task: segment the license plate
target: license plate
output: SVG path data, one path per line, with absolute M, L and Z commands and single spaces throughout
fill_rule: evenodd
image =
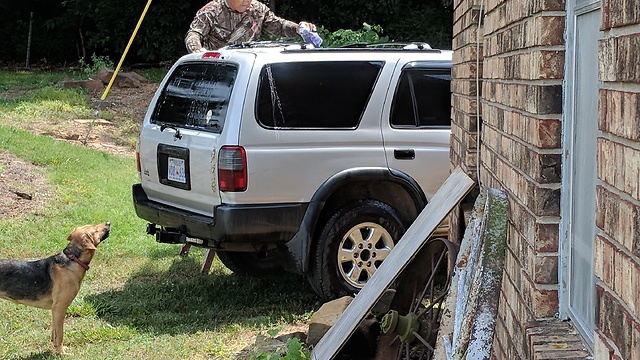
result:
M 183 159 L 168 157 L 168 171 L 167 178 L 168 180 L 182 183 L 186 183 L 186 173 L 185 160 Z

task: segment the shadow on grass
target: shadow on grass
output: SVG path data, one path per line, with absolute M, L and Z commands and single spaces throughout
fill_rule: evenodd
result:
M 27 356 L 21 357 L 17 359 L 22 360 L 45 360 L 60 359 L 64 359 L 65 357 L 66 356 L 60 355 L 51 351 L 43 351 L 45 352 L 37 353 L 33 353 Z
M 112 324 L 132 326 L 138 329 L 160 334 L 172 334 L 192 333 L 234 325 L 247 326 L 273 325 L 282 321 L 291 322 L 304 319 L 318 305 L 316 297 L 305 278 L 299 275 L 285 273 L 276 277 L 250 277 L 231 274 L 224 270 L 221 264 L 215 263 L 210 274 L 200 273 L 200 264 L 192 256 L 182 257 L 176 255 L 167 271 L 160 271 L 150 263 L 128 279 L 124 287 L 120 290 L 85 296 L 84 300 L 92 306 L 98 316 Z

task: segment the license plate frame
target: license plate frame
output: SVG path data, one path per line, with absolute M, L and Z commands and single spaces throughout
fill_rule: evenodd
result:
M 191 191 L 190 174 L 190 156 L 189 149 L 165 144 L 159 144 L 157 148 L 157 161 L 159 182 L 164 185 Z

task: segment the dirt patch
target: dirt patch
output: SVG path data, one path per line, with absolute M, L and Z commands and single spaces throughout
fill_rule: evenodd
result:
M 43 208 L 47 201 L 54 194 L 54 187 L 46 180 L 43 170 L 32 164 L 22 160 L 11 154 L 6 152 L 0 152 L 0 218 L 23 216 L 33 214 L 38 215 Z
M 26 130 L 58 139 L 75 143 L 112 154 L 134 157 L 135 149 L 132 145 L 123 144 L 119 136 L 121 119 L 125 117 L 132 119 L 139 119 L 141 124 L 149 104 L 159 84 L 153 84 L 143 84 L 137 88 L 113 88 L 104 101 L 99 100 L 102 92 L 93 94 L 91 99 L 94 109 L 98 110 L 98 115 L 91 118 L 62 121 L 39 119 L 27 125 Z M 43 170 L 8 153 L 0 152 L 0 218 L 23 216 L 30 214 L 38 214 L 52 195 L 54 190 L 53 186 L 47 182 Z M 105 111 L 112 115 L 109 121 L 99 118 Z M 7 97 L 8 93 L 3 93 L 3 97 Z
M 75 143 L 112 154 L 134 157 L 136 147 L 132 144 L 123 144 L 121 133 L 128 130 L 123 127 L 132 127 L 131 121 L 122 121 L 126 118 L 139 121 L 138 125 L 142 123 L 149 104 L 158 86 L 156 83 L 144 84 L 137 88 L 113 88 L 103 102 L 100 98 L 103 92 L 94 92 L 91 97 L 92 108 L 95 110 L 92 116 L 86 118 L 63 121 L 40 119 L 27 125 L 26 129 L 32 132 L 53 137 L 58 139 Z M 102 118 L 105 114 L 109 114 L 110 120 Z
M 134 119 L 138 119 L 142 122 L 147 110 L 149 104 L 159 84 L 155 83 L 144 83 L 136 88 L 112 88 L 104 101 L 99 100 L 102 93 L 93 95 L 92 101 L 94 108 L 108 110 L 118 116 L 127 116 Z

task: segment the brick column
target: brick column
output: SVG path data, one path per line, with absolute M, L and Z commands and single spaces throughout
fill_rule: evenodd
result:
M 480 1 L 456 0 L 454 4 L 454 18 L 452 47 L 453 51 L 452 110 L 451 114 L 452 124 L 451 148 L 450 155 L 453 168 L 460 166 L 471 178 L 476 179 L 477 159 L 476 143 L 478 127 L 477 123 L 481 120 L 478 104 L 478 98 L 482 75 L 481 71 L 482 57 L 482 44 L 477 42 L 481 37 L 481 29 L 478 22 L 480 18 Z

